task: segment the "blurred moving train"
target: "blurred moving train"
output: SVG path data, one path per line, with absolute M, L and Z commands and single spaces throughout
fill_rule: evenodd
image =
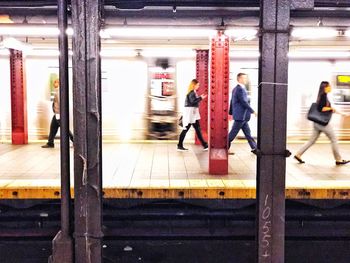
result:
M 176 139 L 179 127 L 175 123 L 181 113 L 189 81 L 196 76 L 196 70 L 195 51 L 193 47 L 149 48 L 140 48 L 136 50 L 136 54 L 127 55 L 132 52 L 125 47 L 103 48 L 101 52 L 102 62 L 102 100 L 103 138 L 123 141 L 151 139 Z M 306 118 L 306 113 L 311 103 L 316 100 L 319 83 L 324 80 L 330 81 L 333 87 L 332 98 L 335 106 L 345 112 L 350 113 L 350 58 L 345 46 L 338 46 L 333 50 L 321 50 L 315 45 L 301 51 L 291 45 L 289 55 L 288 106 L 288 139 L 304 139 L 308 137 L 311 131 L 312 125 Z M 58 51 L 39 49 L 27 53 L 25 60 L 25 74 L 27 94 L 28 128 L 29 140 L 43 139 L 47 137 L 51 118 L 52 83 L 54 79 L 58 77 Z M 230 90 L 235 86 L 235 80 L 237 72 L 246 72 L 249 77 L 249 84 L 248 89 L 250 94 L 252 107 L 257 109 L 258 81 L 258 50 L 257 45 L 248 48 L 232 45 L 230 52 Z M 1 86 L 0 91 L 0 141 L 11 140 L 10 64 L 7 49 L 1 49 L 0 56 Z M 350 139 L 350 117 L 334 116 L 332 122 L 339 139 Z M 257 121 L 255 117 L 251 121 L 252 132 L 256 134 Z M 188 136 L 189 140 L 193 139 L 193 135 Z M 71 117 L 71 126 L 73 122 Z

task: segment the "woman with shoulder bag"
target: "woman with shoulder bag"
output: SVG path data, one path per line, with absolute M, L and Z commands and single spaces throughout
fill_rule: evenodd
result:
M 198 95 L 197 91 L 199 88 L 199 83 L 197 79 L 193 79 L 189 85 L 188 92 L 186 96 L 185 105 L 183 113 L 182 123 L 183 129 L 179 137 L 177 148 L 178 151 L 185 151 L 189 150 L 183 147 L 183 142 L 188 131 L 192 125 L 196 132 L 198 138 L 203 146 L 204 150 L 208 150 L 208 143 L 204 139 L 202 135 L 199 122 L 200 116 L 198 107 L 201 100 L 205 99 L 207 96 L 206 94 Z
M 336 165 L 341 165 L 346 164 L 350 162 L 350 160 L 343 160 L 339 152 L 337 141 L 334 131 L 331 125 L 328 124 L 324 126 L 318 123 L 314 122 L 313 125 L 313 132 L 308 142 L 303 145 L 300 149 L 295 155 L 294 158 L 300 163 L 306 163 L 301 158 L 302 154 L 312 146 L 316 141 L 322 132 L 324 132 L 331 142 L 332 149 L 335 160 Z M 331 104 L 328 99 L 327 94 L 331 91 L 331 87 L 328 81 L 322 81 L 320 85 L 317 100 L 318 112 L 328 112 L 337 113 L 346 116 L 346 114 L 337 111 L 335 108 L 331 107 Z

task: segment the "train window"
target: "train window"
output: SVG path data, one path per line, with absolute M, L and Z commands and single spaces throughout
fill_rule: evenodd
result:
M 338 104 L 350 104 L 350 75 L 336 75 L 336 84 L 334 88 L 334 93 L 333 98 L 335 103 Z
M 148 92 L 149 96 L 148 97 L 148 119 L 149 123 L 148 128 L 148 139 L 175 139 L 177 135 L 176 133 L 177 127 L 175 81 L 174 77 L 175 75 L 175 69 L 169 65 L 167 60 L 162 60 L 161 67 L 149 67 L 149 74 L 150 82 Z M 160 62 L 156 61 L 156 66 Z
M 336 76 L 337 82 L 337 86 L 349 86 L 350 88 L 350 75 L 338 75 Z

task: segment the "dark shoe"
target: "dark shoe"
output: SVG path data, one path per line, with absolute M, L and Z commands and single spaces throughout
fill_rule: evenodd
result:
M 342 160 L 340 161 L 336 161 L 336 165 L 342 165 L 346 164 L 350 162 L 350 160 Z
M 184 146 L 177 146 L 177 151 L 188 151 L 188 149 L 183 147 Z
M 301 164 L 306 162 L 304 161 L 299 157 L 295 155 L 294 154 L 294 159 L 295 159 Z
M 206 143 L 203 147 L 203 151 L 208 151 L 208 144 Z
M 42 146 L 40 147 L 43 148 L 54 148 L 54 144 L 50 144 L 48 143 Z
M 256 155 L 257 155 L 257 149 L 255 148 L 256 149 L 252 149 L 251 152 L 252 153 Z

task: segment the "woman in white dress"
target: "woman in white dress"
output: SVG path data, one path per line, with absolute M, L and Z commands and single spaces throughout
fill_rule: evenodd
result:
M 200 116 L 198 107 L 201 100 L 205 99 L 207 96 L 206 94 L 198 95 L 197 92 L 199 88 L 199 83 L 197 79 L 193 79 L 190 83 L 186 97 L 184 110 L 183 113 L 183 129 L 179 137 L 179 141 L 177 147 L 178 151 L 185 151 L 189 150 L 183 147 L 183 142 L 188 131 L 192 125 L 194 128 L 198 138 L 203 146 L 204 150 L 208 150 L 208 143 L 204 139 L 202 135 L 199 122 Z

